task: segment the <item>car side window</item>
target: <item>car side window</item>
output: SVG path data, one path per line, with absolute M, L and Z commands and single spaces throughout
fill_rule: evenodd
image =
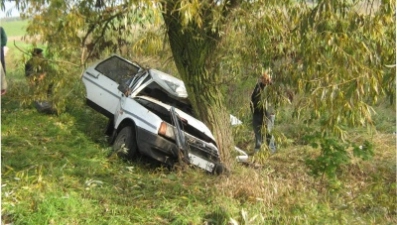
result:
M 140 67 L 129 62 L 121 58 L 116 56 L 113 56 L 98 64 L 95 68 L 97 71 L 104 75 L 120 84 L 121 84 L 121 82 L 125 81 L 132 76 L 136 74 L 137 74 L 140 69 Z

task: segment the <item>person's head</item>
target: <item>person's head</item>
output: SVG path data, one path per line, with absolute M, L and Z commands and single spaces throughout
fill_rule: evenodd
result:
M 34 48 L 32 54 L 34 57 L 38 57 L 37 56 L 41 57 L 42 55 L 43 49 L 39 48 Z
M 267 72 L 263 73 L 263 74 L 260 79 L 260 82 L 264 85 L 268 85 L 272 84 L 272 79 L 268 72 Z

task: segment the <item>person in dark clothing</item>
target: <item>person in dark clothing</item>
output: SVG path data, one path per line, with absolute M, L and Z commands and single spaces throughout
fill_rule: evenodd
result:
M 39 48 L 34 48 L 32 52 L 32 58 L 29 59 L 25 65 L 25 76 L 30 79 L 31 79 L 35 78 L 35 80 L 40 80 L 44 79 L 46 71 L 45 70 L 45 60 L 42 54 L 43 50 Z
M 1 62 L 4 73 L 6 73 L 5 58 L 4 49 L 7 44 L 7 36 L 5 31 L 2 26 L 1 28 L 0 26 L 0 44 L 1 42 L 0 54 Z
M 51 69 L 48 64 L 47 60 L 43 56 L 43 50 L 39 48 L 34 48 L 32 54 L 32 58 L 28 60 L 25 66 L 25 75 L 28 80 L 30 87 L 34 90 L 35 94 L 39 94 L 43 88 L 48 91 L 46 99 L 51 98 L 53 85 L 49 79 L 48 81 L 47 73 L 51 73 Z M 45 100 L 36 100 L 34 103 L 39 112 L 50 113 L 55 113 L 55 109 L 54 109 L 49 101 Z
M 272 152 L 276 152 L 276 148 L 274 142 L 274 137 L 269 134 L 273 126 L 274 122 L 274 114 L 268 111 L 269 110 L 265 107 L 266 103 L 262 101 L 262 93 L 265 87 L 272 84 L 272 80 L 268 73 L 264 73 L 258 81 L 251 96 L 251 111 L 253 115 L 252 119 L 254 134 L 255 132 L 255 152 L 259 151 L 262 144 L 263 138 L 262 127 L 267 124 L 266 140 L 269 147 Z
M 32 58 L 28 60 L 26 64 L 25 65 L 25 75 L 29 81 L 29 84 L 34 88 L 40 84 L 43 83 L 45 78 L 50 71 L 50 68 L 48 64 L 46 59 L 43 56 L 43 50 L 40 48 L 34 48 L 32 54 Z M 51 94 L 52 84 L 49 84 L 48 91 L 49 96 Z

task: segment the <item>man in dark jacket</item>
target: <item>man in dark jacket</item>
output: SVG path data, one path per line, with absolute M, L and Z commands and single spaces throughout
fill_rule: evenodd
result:
M 253 129 L 255 134 L 255 152 L 259 151 L 260 147 L 261 147 L 263 138 L 262 129 L 265 124 L 267 125 L 266 139 L 270 149 L 273 152 L 277 151 L 274 142 L 274 137 L 269 134 L 273 126 L 274 122 L 274 114 L 268 111 L 266 107 L 266 103 L 261 99 L 265 99 L 261 95 L 265 87 L 272 84 L 272 80 L 268 73 L 264 73 L 258 81 L 251 96 L 251 111 L 253 115 L 252 121 L 253 125 Z

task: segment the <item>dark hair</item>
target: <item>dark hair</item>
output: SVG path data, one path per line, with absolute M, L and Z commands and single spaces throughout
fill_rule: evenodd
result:
M 32 54 L 34 56 L 41 54 L 43 51 L 43 49 L 39 48 L 34 48 Z

